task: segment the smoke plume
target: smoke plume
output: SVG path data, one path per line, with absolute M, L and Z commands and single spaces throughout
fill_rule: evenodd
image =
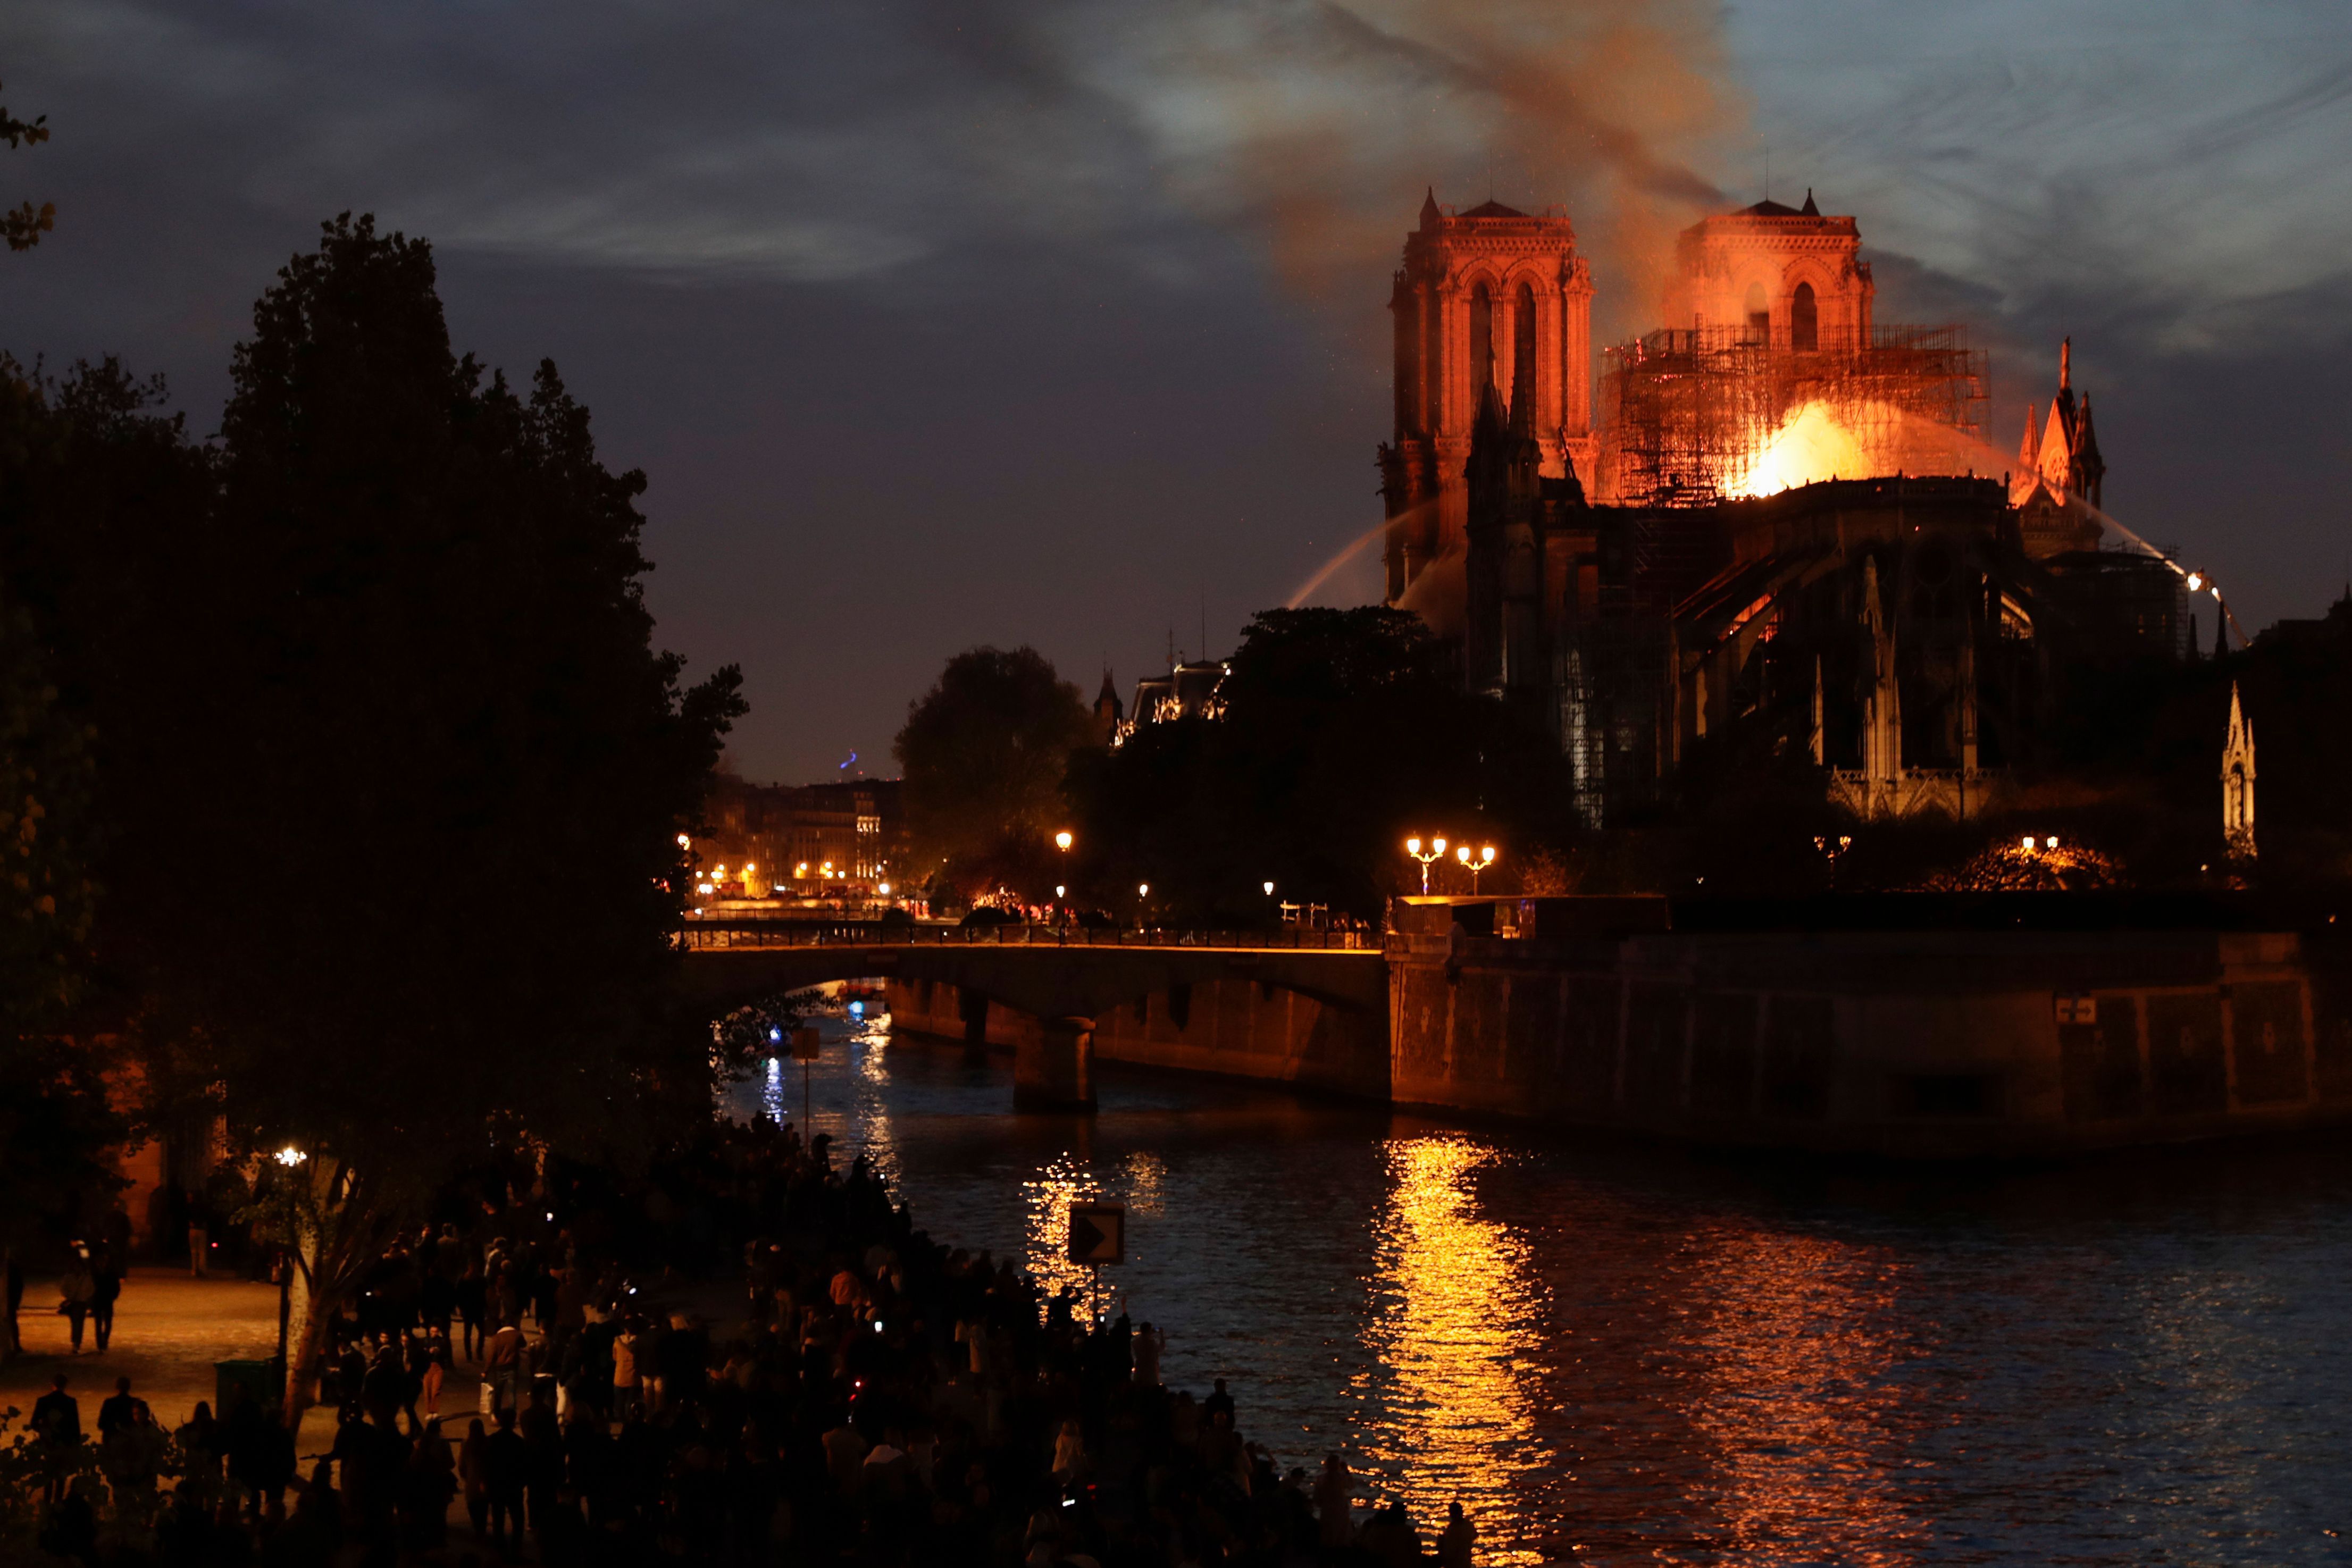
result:
M 1718 4 L 1696 0 L 1232 0 L 1228 4 L 1178 7 L 1145 24 L 1065 16 L 1072 66 L 1092 89 L 1128 107 L 1169 188 L 1196 213 L 1261 231 L 1285 279 L 1311 297 L 1360 310 L 1366 281 L 1391 267 L 1427 185 L 1444 202 L 1466 207 L 1490 196 L 1527 210 L 1564 204 L 1601 276 L 1604 337 L 1653 321 L 1676 232 L 1723 197 L 1700 172 L 1742 134 L 1748 110 L 1729 79 Z

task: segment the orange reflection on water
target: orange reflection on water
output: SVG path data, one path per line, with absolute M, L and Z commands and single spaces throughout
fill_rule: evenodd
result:
M 1890 1429 L 1906 1426 L 1904 1394 L 1887 1373 L 1923 1347 L 1905 1345 L 1895 1331 L 1898 1264 L 1885 1250 L 1811 1236 L 1759 1230 L 1712 1252 L 1706 1259 L 1697 1329 L 1685 1349 L 1696 1382 L 1688 1412 L 1693 1436 L 1713 1451 L 1705 1486 L 1725 1546 L 1755 1563 L 1835 1561 L 1862 1564 L 1916 1562 L 1931 1533 L 1893 1490 L 1884 1455 Z
M 1392 1189 L 1377 1226 L 1373 1312 L 1366 1363 L 1350 1382 L 1360 1403 L 1383 1408 L 1381 1420 L 1364 1424 L 1363 1458 L 1391 1480 L 1372 1483 L 1384 1496 L 1401 1493 L 1427 1546 L 1433 1546 L 1449 1503 L 1459 1500 L 1480 1530 L 1480 1560 L 1500 1563 L 1540 1562 L 1540 1555 L 1498 1539 L 1518 1511 L 1513 1493 L 1517 1481 L 1548 1464 L 1536 1437 L 1537 1350 L 1544 1303 L 1533 1281 L 1528 1244 L 1507 1226 L 1478 1217 L 1470 1185 L 1475 1172 L 1499 1157 L 1492 1146 L 1459 1134 L 1391 1140 L 1386 1150 Z
M 1083 1300 L 1095 1283 L 1093 1269 L 1067 1260 L 1068 1210 L 1074 1201 L 1097 1192 L 1090 1161 L 1080 1155 L 1066 1152 L 1054 1158 L 1022 1184 L 1027 1269 L 1048 1298 L 1066 1285 L 1077 1288 Z

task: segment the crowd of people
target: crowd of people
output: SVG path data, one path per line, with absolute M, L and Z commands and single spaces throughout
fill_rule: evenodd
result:
M 168 1438 L 125 1385 L 100 1412 L 99 1441 L 86 1444 L 63 1381 L 30 1422 L 42 1500 L 37 1542 L 52 1557 L 82 1563 L 333 1564 L 507 1558 L 556 1564 L 1001 1564 L 1028 1568 L 1368 1563 L 1468 1564 L 1474 1531 L 1457 1508 L 1431 1542 L 1394 1501 L 1357 1524 L 1353 1479 L 1336 1453 L 1312 1477 L 1244 1438 L 1224 1383 L 1200 1399 L 1160 1382 L 1161 1334 L 1122 1315 L 1099 1321 L 1067 1290 L 1049 1296 L 1009 1261 L 931 1242 L 862 1158 L 836 1171 L 825 1143 L 765 1121 L 718 1129 L 641 1202 L 593 1206 L 577 1185 L 533 1194 L 543 1236 L 472 1239 L 454 1221 L 392 1249 L 333 1324 L 320 1399 L 337 1412 L 329 1450 L 301 1457 L 278 1409 L 234 1389 L 218 1415 L 203 1406 Z M 741 1308 L 698 1317 L 674 1269 L 630 1258 L 615 1211 L 655 1214 L 740 1258 Z M 481 1393 L 467 1410 L 444 1413 L 446 1385 L 458 1367 L 480 1371 Z

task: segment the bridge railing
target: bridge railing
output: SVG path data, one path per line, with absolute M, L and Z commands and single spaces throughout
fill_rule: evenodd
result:
M 1383 937 L 1378 931 L 1308 929 L 1292 926 L 1271 930 L 1227 931 L 1070 927 L 1022 924 L 964 927 L 883 923 L 878 921 L 815 922 L 751 918 L 691 920 L 678 932 L 676 944 L 683 950 L 842 946 L 983 946 L 1279 949 L 1380 952 Z

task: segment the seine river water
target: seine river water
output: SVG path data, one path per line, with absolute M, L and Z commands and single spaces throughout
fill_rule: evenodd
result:
M 1281 1092 L 1107 1069 L 1095 1117 L 1014 1115 L 1008 1064 L 968 1068 L 955 1051 L 889 1040 L 886 1026 L 831 1022 L 812 1084 L 817 1126 L 881 1165 L 936 1239 L 1013 1252 L 1045 1279 L 1084 1278 L 1060 1259 L 1066 1202 L 1097 1191 L 1129 1207 L 1128 1261 L 1101 1284 L 1168 1335 L 1166 1380 L 1199 1391 L 1226 1376 L 1246 1432 L 1289 1467 L 1345 1451 L 1371 1499 L 1404 1498 L 1428 1539 L 1455 1498 L 1479 1523 L 1482 1562 L 2352 1563 L 2352 1154 L 2316 1148 L 2178 1154 L 2005 1175 L 1903 1176 L 1614 1147 L 1299 1100 Z M 798 1119 L 801 1069 L 788 1061 L 741 1096 Z

